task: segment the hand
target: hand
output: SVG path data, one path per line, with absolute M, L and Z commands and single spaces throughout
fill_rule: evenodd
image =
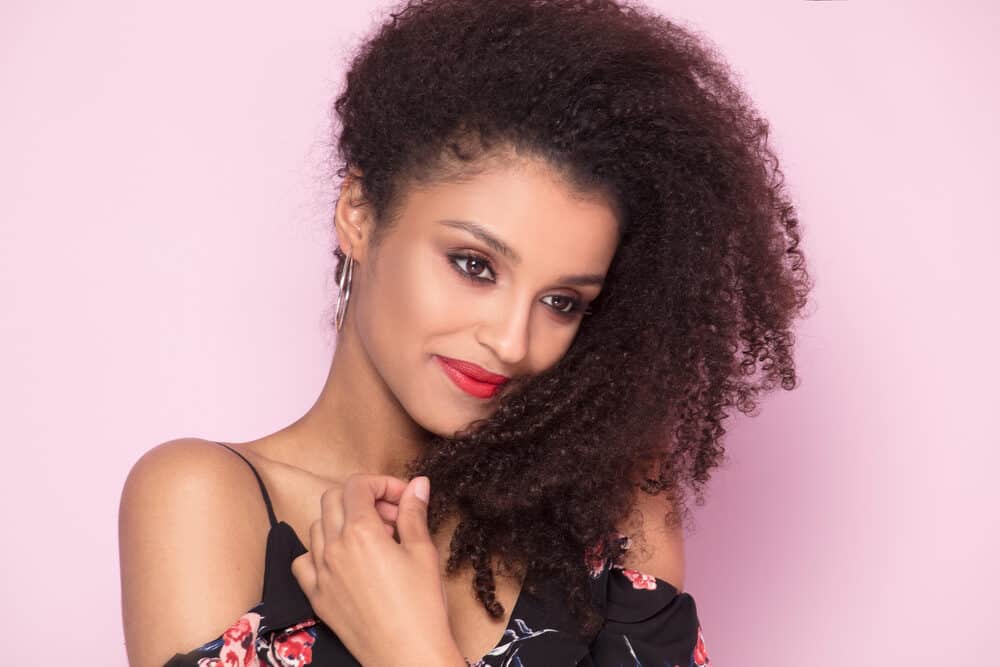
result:
M 310 526 L 310 550 L 293 561 L 291 569 L 319 618 L 329 626 L 359 662 L 368 667 L 393 667 L 417 661 L 426 664 L 465 664 L 450 633 L 438 553 L 427 528 L 427 500 L 430 485 L 426 477 L 418 477 L 408 483 L 393 476 L 362 474 L 350 475 L 342 487 L 333 487 L 322 494 L 321 517 Z M 393 538 L 393 521 L 400 538 L 398 544 Z M 422 491 L 425 497 L 419 498 L 416 491 Z

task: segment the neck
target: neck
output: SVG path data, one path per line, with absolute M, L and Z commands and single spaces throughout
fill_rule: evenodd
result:
M 391 475 L 407 480 L 406 464 L 418 456 L 429 435 L 406 413 L 372 365 L 349 321 L 339 335 L 327 378 L 319 397 L 307 413 L 294 423 L 284 429 L 283 438 L 299 462 L 307 462 L 311 471 L 332 479 L 343 479 L 354 473 Z

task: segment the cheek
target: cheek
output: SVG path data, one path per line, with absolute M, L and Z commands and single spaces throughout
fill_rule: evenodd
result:
M 459 283 L 459 278 L 447 267 L 446 258 L 437 257 L 429 250 L 419 265 L 413 268 L 414 283 L 410 292 L 414 320 L 422 325 L 421 331 L 429 335 L 445 334 L 462 325 L 468 318 L 468 308 L 475 304 L 470 297 L 474 291 Z
M 418 251 L 411 245 L 403 251 L 389 253 L 379 258 L 376 281 L 370 288 L 366 299 L 361 334 L 376 347 L 372 351 L 378 356 L 384 371 L 392 372 L 388 365 L 420 363 L 423 357 L 431 353 L 460 354 L 476 349 L 474 340 L 461 340 L 457 349 L 455 334 L 462 335 L 479 322 L 488 321 L 496 323 L 497 309 L 504 306 L 490 298 L 490 290 L 465 283 L 448 265 L 448 258 L 432 247 Z M 579 327 L 555 322 L 553 317 L 544 311 L 545 304 L 534 304 L 530 324 L 527 372 L 540 372 L 557 363 L 570 347 Z
M 545 325 L 542 332 L 534 338 L 531 351 L 532 361 L 531 365 L 533 373 L 541 372 L 556 364 L 565 354 L 571 345 L 578 327 L 567 327 L 559 329 L 549 325 Z
M 463 310 L 460 306 L 462 299 L 461 286 L 455 286 L 457 280 L 444 273 L 449 268 L 427 251 L 417 252 L 411 248 L 406 251 L 380 257 L 376 279 L 365 305 L 370 307 L 364 333 L 373 340 L 378 340 L 381 349 L 388 347 L 397 351 L 415 346 L 423 347 L 427 339 L 458 325 Z

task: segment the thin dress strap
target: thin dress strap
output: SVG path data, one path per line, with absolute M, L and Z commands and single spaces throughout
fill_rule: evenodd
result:
M 270 523 L 272 527 L 278 523 L 276 516 L 273 510 L 272 504 L 265 486 L 259 474 L 253 465 L 241 453 L 225 444 L 220 442 L 214 442 L 228 449 L 244 460 L 251 469 L 256 478 L 263 496 L 264 501 L 266 506 Z

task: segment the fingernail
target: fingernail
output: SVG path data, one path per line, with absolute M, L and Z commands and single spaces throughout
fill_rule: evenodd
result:
M 425 476 L 420 476 L 415 479 L 414 484 L 414 494 L 424 502 L 428 502 L 429 496 L 429 479 Z

